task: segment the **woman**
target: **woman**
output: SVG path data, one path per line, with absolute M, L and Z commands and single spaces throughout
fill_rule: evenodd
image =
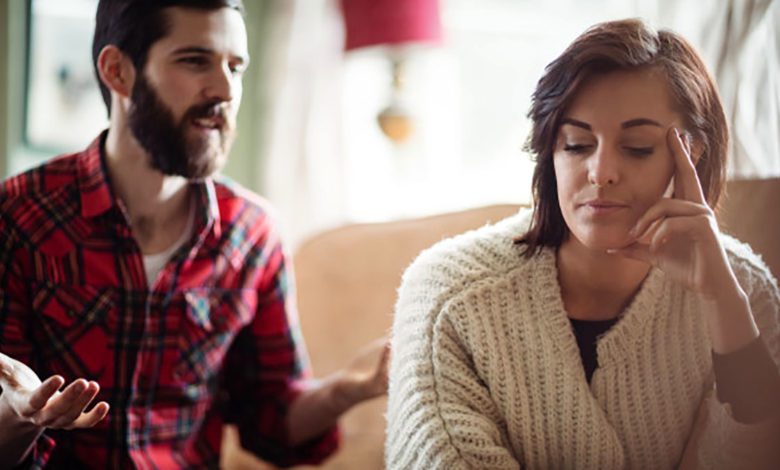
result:
M 654 468 L 694 467 L 752 468 L 779 464 L 773 452 L 780 440 L 780 373 L 780 291 L 766 266 L 746 245 L 718 232 L 714 212 L 724 180 L 728 128 L 715 86 L 697 54 L 685 40 L 670 32 L 654 32 L 635 19 L 599 24 L 584 33 L 546 69 L 532 98 L 530 148 L 538 159 L 533 180 L 535 208 L 488 227 L 443 242 L 422 254 L 405 273 L 397 305 L 392 348 L 386 450 L 387 468 Z

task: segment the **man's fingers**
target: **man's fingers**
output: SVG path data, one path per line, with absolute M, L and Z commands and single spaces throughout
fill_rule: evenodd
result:
M 682 199 L 706 205 L 706 201 L 692 160 L 690 146 L 683 141 L 683 136 L 677 128 L 671 128 L 667 134 L 667 142 L 671 150 L 674 157 L 676 170 L 675 175 L 675 194 L 676 198 Z
M 96 382 L 88 382 L 83 379 L 79 379 L 71 384 L 57 396 L 49 400 L 48 406 L 39 412 L 35 419 L 36 424 L 52 428 L 71 429 L 77 427 L 87 427 L 92 426 L 104 418 L 108 410 L 108 404 L 102 401 L 88 413 L 83 412 L 94 399 L 100 388 Z
M 46 405 L 48 401 L 60 388 L 64 383 L 64 379 L 60 376 L 56 375 L 51 377 L 50 377 L 39 386 L 30 396 L 29 404 L 31 408 L 30 413 L 31 414 L 41 409 Z
M 50 427 L 59 420 L 59 418 L 68 413 L 71 409 L 73 405 L 81 396 L 88 386 L 86 380 L 82 379 L 78 379 L 69 385 L 58 395 L 50 399 L 47 406 L 39 412 L 36 418 L 36 424 L 38 425 Z
M 69 429 L 80 428 L 87 428 L 92 427 L 105 418 L 109 410 L 109 405 L 105 402 L 99 402 L 90 412 L 81 414 L 69 427 Z
M 383 384 L 386 390 L 388 379 L 389 364 L 391 353 L 391 345 L 389 341 L 385 338 L 385 343 L 382 350 L 381 355 L 379 359 L 378 366 L 376 373 L 379 379 Z
M 95 382 L 89 382 L 86 387 L 76 399 L 72 401 L 70 407 L 51 425 L 57 427 L 65 427 L 69 426 L 78 419 L 89 404 L 97 394 L 99 390 L 99 385 Z

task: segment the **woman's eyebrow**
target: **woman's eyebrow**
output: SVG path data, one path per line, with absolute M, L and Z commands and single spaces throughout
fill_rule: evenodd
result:
M 664 127 L 659 123 L 651 119 L 645 118 L 639 118 L 626 121 L 621 124 L 621 128 L 625 129 L 644 125 L 648 125 L 655 126 L 660 128 Z
M 626 121 L 621 124 L 621 128 L 624 129 L 646 125 L 662 128 L 663 126 L 657 121 L 647 118 L 637 118 Z M 592 132 L 592 126 L 585 122 L 576 119 L 565 117 L 561 121 L 561 125 L 567 124 L 587 130 Z
M 582 121 L 577 120 L 572 118 L 564 117 L 561 121 L 561 125 L 568 124 L 590 131 L 592 130 L 592 126 Z

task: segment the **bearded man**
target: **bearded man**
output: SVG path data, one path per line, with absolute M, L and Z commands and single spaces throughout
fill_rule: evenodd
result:
M 0 198 L 0 468 L 218 468 L 223 424 L 236 424 L 243 447 L 278 466 L 321 462 L 338 446 L 337 418 L 353 405 L 386 392 L 386 354 L 369 373 L 348 369 L 319 382 L 308 381 L 308 362 L 297 325 L 291 271 L 266 202 L 248 191 L 214 177 L 228 156 L 235 133 L 243 73 L 250 61 L 241 0 L 100 0 L 93 46 L 94 64 L 110 119 L 109 127 L 83 152 L 62 156 L 3 182 Z

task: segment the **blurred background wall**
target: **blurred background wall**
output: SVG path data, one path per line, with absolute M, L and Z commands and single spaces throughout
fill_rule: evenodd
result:
M 526 115 L 533 89 L 544 68 L 575 37 L 595 22 L 637 16 L 658 27 L 669 27 L 683 34 L 700 50 L 717 79 L 730 118 L 733 137 L 731 179 L 780 177 L 780 2 L 769 0 L 548 0 L 245 0 L 252 64 L 245 77 L 238 138 L 224 174 L 267 197 L 277 206 L 286 238 L 294 246 L 315 232 L 350 222 L 385 221 L 497 203 L 528 203 L 532 158 L 522 150 L 530 126 Z M 105 112 L 92 75 L 90 49 L 95 0 L 0 0 L 0 176 L 16 173 L 58 153 L 78 150 L 86 146 L 105 124 Z

